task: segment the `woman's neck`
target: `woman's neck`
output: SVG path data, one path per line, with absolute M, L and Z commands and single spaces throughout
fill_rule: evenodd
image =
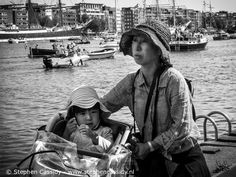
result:
M 154 65 L 150 66 L 152 67 L 141 67 L 141 70 L 144 76 L 147 86 L 150 87 L 152 83 L 154 75 L 156 70 L 160 68 L 160 66 Z

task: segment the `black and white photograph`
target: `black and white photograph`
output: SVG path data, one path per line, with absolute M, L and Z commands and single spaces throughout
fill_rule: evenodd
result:
M 170 177 L 236 177 L 236 4 L 235 0 L 115 0 L 0 0 L 0 176 L 33 177 Z

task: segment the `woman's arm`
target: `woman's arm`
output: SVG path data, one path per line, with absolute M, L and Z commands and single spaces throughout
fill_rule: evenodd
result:
M 108 110 L 112 112 L 112 113 L 117 111 L 123 107 L 124 106 L 131 106 L 132 86 L 133 82 L 132 80 L 133 74 L 129 74 L 123 79 L 101 99 L 102 103 L 106 106 Z

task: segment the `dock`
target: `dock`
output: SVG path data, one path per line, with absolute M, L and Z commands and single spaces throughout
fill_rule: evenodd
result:
M 207 164 L 212 176 L 215 177 L 235 177 L 236 175 L 236 130 L 233 130 L 232 125 L 230 119 L 225 113 L 218 111 L 213 111 L 206 115 L 201 115 L 197 116 L 196 120 L 204 118 L 203 125 L 203 130 L 204 136 L 202 141 L 198 141 L 205 157 L 206 161 Z M 220 118 L 224 118 L 228 125 L 228 129 L 226 133 L 224 132 L 220 134 L 217 125 L 215 121 L 215 119 L 219 119 Z M 214 126 L 214 139 L 210 138 L 207 137 L 207 121 L 211 121 L 213 128 Z

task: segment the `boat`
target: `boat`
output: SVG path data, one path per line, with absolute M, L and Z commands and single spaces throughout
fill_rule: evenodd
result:
M 35 173 L 25 174 L 33 177 L 43 176 L 48 177 L 52 176 L 57 177 L 63 176 L 64 177 L 74 177 L 91 176 L 95 177 L 102 176 L 117 175 L 121 176 L 119 173 L 123 172 L 122 177 L 124 172 L 131 174 L 134 171 L 131 171 L 131 151 L 127 147 L 127 141 L 132 129 L 131 125 L 110 119 L 104 120 L 100 123 L 104 126 L 108 126 L 112 129 L 112 133 L 114 138 L 114 142 L 110 148 L 106 152 L 102 153 L 90 151 L 82 149 L 75 144 L 66 140 L 61 137 L 64 131 L 67 122 L 65 119 L 66 112 L 61 112 L 48 121 L 47 125 L 41 125 L 36 132 L 35 140 L 30 154 L 17 164 L 17 169 L 20 170 L 32 171 Z
M 101 41 L 103 38 L 99 36 L 95 36 L 91 38 L 94 40 L 96 40 Z
M 74 40 L 73 42 L 76 44 L 90 44 L 90 41 L 88 40 L 83 40 L 79 39 L 81 40 Z
M 222 30 L 220 31 L 215 34 L 214 33 L 213 40 L 226 40 L 230 39 L 230 37 L 229 33 L 227 33 Z
M 236 39 L 236 33 L 232 33 L 234 34 L 230 34 L 230 39 Z
M 58 38 L 62 37 L 77 36 L 81 35 L 83 33 L 83 29 L 87 26 L 88 23 L 84 24 L 84 25 L 74 29 L 69 28 L 65 28 L 61 27 L 62 28 L 43 29 L 36 29 L 18 30 L 1 30 L 0 33 L 0 40 L 7 40 L 11 38 L 15 38 L 16 39 L 18 38 L 33 39 L 37 40 L 42 38 L 44 39 L 49 38 L 47 39 L 58 37 Z
M 173 27 L 170 28 L 171 36 L 171 41 L 169 44 L 172 52 L 173 51 L 178 51 L 201 50 L 205 49 L 206 46 L 208 42 L 208 39 L 201 33 L 194 33 L 190 31 L 187 30 L 188 26 L 192 23 L 191 20 L 186 23 L 180 27 L 177 28 L 176 25 L 175 2 L 175 0 L 173 0 L 173 23 L 174 21 Z
M 22 38 L 10 38 L 9 40 L 8 38 L 8 43 L 12 44 L 13 43 L 26 43 L 27 42 L 26 39 Z
M 66 40 L 71 41 L 81 40 L 83 38 L 81 37 L 71 37 Z
M 100 47 L 105 48 L 119 48 L 119 42 L 121 41 L 116 38 L 105 38 L 99 43 Z
M 53 49 L 47 49 L 35 47 L 33 48 L 34 47 L 29 47 L 29 55 L 27 55 L 31 58 L 38 58 L 46 56 L 56 55 L 58 51 L 59 50 Z
M 191 21 L 188 22 L 182 26 L 177 28 L 174 24 L 174 27 L 170 28 L 171 36 L 171 40 L 169 44 L 170 46 L 171 51 L 187 51 L 198 50 L 204 50 L 208 42 L 207 36 L 206 38 L 202 33 L 193 33 L 187 30 L 187 28 L 191 23 Z
M 46 56 L 54 56 L 61 57 L 66 56 L 65 52 L 69 53 L 67 52 L 63 44 L 60 44 L 56 42 L 55 41 L 52 45 L 52 49 L 40 48 L 39 49 L 38 44 L 33 48 L 34 47 L 29 47 L 29 52 L 28 56 L 31 58 L 38 58 Z
M 119 43 L 117 41 L 114 41 L 110 42 L 105 42 L 100 44 L 101 46 L 99 47 L 104 48 L 111 48 L 111 47 L 115 48 L 119 48 Z
M 83 62 L 89 59 L 89 56 L 87 55 L 79 55 L 76 53 L 72 55 L 74 56 L 66 56 L 62 57 L 54 56 L 44 56 L 43 59 L 44 68 L 48 69 L 57 68 L 68 68 L 80 66 L 83 67 L 88 65 Z
M 30 27 L 33 25 L 29 23 L 28 25 L 29 25 L 28 29 L 7 29 L 9 28 L 1 29 L 0 32 L 0 40 L 7 40 L 11 38 L 18 39 L 18 38 L 33 39 L 37 40 L 42 39 L 48 39 L 58 37 L 58 38 L 63 37 L 68 37 L 79 36 L 84 33 L 84 29 L 89 25 L 92 20 L 91 20 L 86 23 L 81 25 L 74 28 L 68 27 L 70 26 L 63 26 L 61 25 L 50 28 L 41 28 L 35 29 Z M 31 0 L 29 0 L 28 3 L 28 12 L 28 21 L 30 22 L 32 18 L 36 18 L 35 16 L 37 15 L 33 14 L 34 10 L 33 11 Z M 61 0 L 59 0 L 59 8 L 61 8 Z M 61 18 L 60 23 L 62 23 L 62 19 Z M 61 13 L 61 9 L 59 12 Z M 62 15 L 59 16 L 62 17 Z
M 171 43 L 169 43 L 171 51 L 188 51 L 197 50 L 201 50 L 205 49 L 206 46 L 208 42 L 208 39 L 201 34 L 199 33 L 197 33 L 193 35 L 195 36 L 188 37 L 180 36 L 181 37 L 176 37 L 169 42 Z
M 50 39 L 49 41 L 53 43 L 58 42 L 63 42 L 63 40 L 57 39 Z
M 89 60 L 98 59 L 112 58 L 114 55 L 116 51 L 116 49 L 112 48 L 104 48 L 106 49 L 99 50 L 88 52 Z

